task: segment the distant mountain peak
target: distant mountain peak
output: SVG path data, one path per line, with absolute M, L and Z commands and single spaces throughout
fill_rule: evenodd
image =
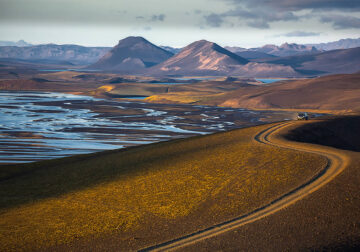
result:
M 197 41 L 196 41 L 187 46 L 188 47 L 200 48 L 201 47 L 210 47 L 210 48 L 216 45 L 215 43 L 205 40 L 199 40 Z
M 150 67 L 166 60 L 174 54 L 165 50 L 153 44 L 144 38 L 136 36 L 130 36 L 119 41 L 117 45 L 114 47 L 96 63 L 90 66 L 90 68 L 121 72 L 132 73 L 136 73 L 143 70 L 143 68 Z
M 185 47 L 177 54 L 166 61 L 156 66 L 149 69 L 149 74 L 163 74 L 167 75 L 176 74 L 198 74 L 221 75 L 221 74 L 233 72 L 238 66 L 247 64 L 248 60 L 241 57 L 223 48 L 216 43 L 205 40 L 200 40 L 192 43 Z
M 272 49 L 279 48 L 275 45 L 273 44 L 267 44 L 262 47 L 263 48 L 268 48 Z
M 16 42 L 10 41 L 0 41 L 0 46 L 10 46 L 25 47 L 32 46 L 32 44 L 28 43 L 27 42 L 23 40 L 20 40 Z
M 304 45 L 293 43 L 288 43 L 286 42 L 279 46 L 273 45 L 266 45 L 262 47 L 258 48 L 253 48 L 252 50 L 261 52 L 269 54 L 276 56 L 289 56 L 303 54 L 307 54 L 312 53 L 319 52 L 315 47 Z
M 139 43 L 150 43 L 149 41 L 144 38 L 140 36 L 131 36 L 127 37 L 123 39 L 119 40 L 118 44 L 117 45 L 117 46 L 121 45 L 119 46 L 124 46 L 133 45 Z
M 360 38 L 349 38 L 345 39 L 341 39 L 337 41 L 330 42 L 317 44 L 310 44 L 310 45 L 315 47 L 319 50 L 323 50 L 327 51 L 341 49 L 346 49 L 351 48 L 360 47 Z

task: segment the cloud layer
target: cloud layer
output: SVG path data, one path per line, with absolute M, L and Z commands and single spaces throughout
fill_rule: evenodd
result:
M 4 40 L 34 38 L 33 41 L 52 41 L 57 35 L 58 41 L 71 42 L 75 36 L 79 40 L 87 42 L 86 37 L 91 37 L 90 41 L 117 41 L 120 36 L 137 35 L 160 41 L 174 41 L 175 45 L 183 46 L 187 43 L 199 39 L 217 40 L 229 45 L 239 42 L 246 46 L 256 43 L 281 43 L 285 41 L 311 43 L 315 40 L 320 41 L 325 38 L 329 40 L 356 36 L 360 28 L 360 0 L 195 0 L 166 0 L 71 0 L 0 0 L 0 33 Z M 23 34 L 29 34 L 26 38 Z M 67 37 L 64 31 L 68 33 Z
M 220 27 L 230 19 L 237 19 L 237 23 L 251 27 L 261 29 L 267 29 L 271 28 L 271 24 L 275 22 L 298 22 L 307 19 L 314 19 L 320 24 L 331 24 L 334 29 L 360 29 L 360 1 L 354 0 L 270 0 L 221 0 L 228 3 L 230 10 L 222 12 L 214 12 L 208 15 L 204 15 L 205 22 L 210 27 Z M 300 34 L 299 36 L 316 36 L 318 33 L 312 34 L 310 31 L 305 34 Z M 291 34 L 286 37 L 295 37 L 299 35 Z M 349 12 L 354 16 L 348 16 Z

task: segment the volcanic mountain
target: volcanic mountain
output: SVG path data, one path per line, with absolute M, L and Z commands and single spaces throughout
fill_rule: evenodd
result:
M 145 68 L 153 66 L 162 62 L 173 56 L 173 54 L 151 43 L 145 39 L 141 37 L 128 37 L 120 41 L 111 51 L 106 54 L 98 61 L 94 64 L 88 67 L 92 69 L 97 69 L 111 71 L 131 73 L 137 73 L 143 71 Z
M 221 75 L 232 72 L 240 65 L 245 65 L 249 61 L 225 49 L 214 43 L 204 40 L 199 40 L 185 47 L 181 52 L 164 62 L 148 70 L 153 74 L 183 75 Z
M 222 75 L 248 76 L 267 77 L 299 76 L 291 67 L 271 64 L 249 62 L 248 60 L 221 47 L 215 43 L 204 40 L 200 40 L 187 46 L 180 52 L 164 62 L 148 69 L 147 74 L 152 75 L 211 75 L 213 76 Z

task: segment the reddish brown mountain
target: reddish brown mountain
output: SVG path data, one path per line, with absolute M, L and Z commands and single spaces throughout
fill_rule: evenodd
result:
M 200 40 L 189 45 L 177 54 L 164 62 L 160 64 L 148 69 L 147 74 L 150 75 L 215 75 L 255 76 L 259 77 L 292 76 L 297 76 L 298 74 L 291 67 L 261 63 L 249 63 L 248 60 L 221 47 L 215 43 L 204 40 Z

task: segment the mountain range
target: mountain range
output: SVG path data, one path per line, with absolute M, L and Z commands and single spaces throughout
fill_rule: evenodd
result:
M 341 39 L 337 41 L 325 43 L 314 44 L 310 44 L 308 45 L 313 46 L 319 50 L 324 50 L 326 51 L 340 49 L 347 49 L 351 48 L 360 47 L 360 38 L 354 39 L 349 38 L 347 39 Z
M 360 70 L 360 48 L 355 48 L 326 51 L 316 48 L 316 45 L 302 45 L 285 43 L 280 46 L 268 45 L 258 48 L 247 49 L 239 47 L 228 47 L 224 48 L 215 43 L 204 40 L 194 42 L 182 49 L 156 46 L 142 37 L 129 37 L 119 41 L 115 47 L 87 47 L 75 45 L 57 45 L 51 44 L 22 47 L 16 46 L 0 46 L 0 57 L 3 61 L 7 59 L 17 59 L 44 63 L 48 62 L 52 64 L 65 63 L 81 65 L 89 69 L 130 74 L 161 75 L 175 76 L 182 75 L 230 75 L 252 77 L 292 77 L 322 75 L 336 73 L 352 73 Z M 339 46 L 349 47 L 356 44 L 360 39 L 342 40 L 328 44 L 327 48 Z M 325 43 L 320 47 L 325 48 Z
M 90 64 L 96 61 L 101 57 L 107 53 L 111 48 L 105 47 L 87 47 L 75 45 L 66 45 L 47 44 L 41 45 L 22 47 L 14 46 L 0 46 L 0 58 L 7 58 L 27 60 L 44 60 L 63 61 L 67 61 L 73 64 L 81 64 L 85 65 Z
M 224 47 L 227 49 L 241 56 L 246 57 L 249 59 L 265 58 L 280 57 L 309 54 L 322 52 L 314 47 L 315 46 L 305 45 L 284 43 L 280 46 L 272 45 L 266 45 L 262 47 L 256 48 L 252 48 L 248 49 L 240 47 Z
M 0 41 L 0 46 L 14 46 L 21 47 L 32 46 L 32 44 L 28 43 L 23 40 L 20 40 L 16 42 L 10 41 Z
M 315 54 L 293 56 L 271 59 L 267 59 L 263 61 L 270 64 L 274 64 L 285 65 L 290 66 L 295 69 L 302 74 L 317 75 L 340 73 L 353 73 L 359 71 L 360 67 L 360 46 L 355 48 L 343 49 L 328 51 L 323 52 Z

